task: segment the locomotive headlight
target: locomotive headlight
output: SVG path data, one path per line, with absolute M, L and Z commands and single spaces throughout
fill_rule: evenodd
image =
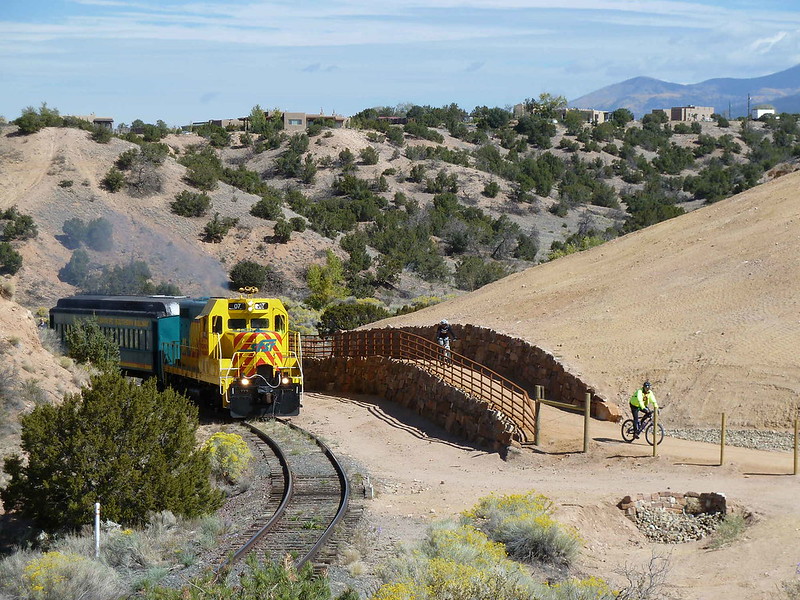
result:
M 240 381 L 241 385 L 244 387 L 245 387 L 249 386 L 250 382 L 250 380 L 245 377 L 243 377 Z
M 281 379 L 281 383 L 284 385 L 286 385 L 290 383 L 290 379 L 289 377 L 284 375 Z
M 250 300 L 248 300 L 247 303 L 247 307 L 249 311 L 252 311 L 253 309 L 253 302 Z

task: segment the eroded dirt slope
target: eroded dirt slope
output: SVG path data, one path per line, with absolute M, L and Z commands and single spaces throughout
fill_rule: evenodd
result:
M 483 326 L 525 340 L 551 351 L 602 395 L 623 405 L 631 391 L 648 377 L 665 408 L 664 417 L 675 424 L 718 424 L 721 411 L 727 411 L 729 422 L 739 425 L 788 427 L 800 403 L 800 365 L 796 357 L 800 333 L 800 174 L 793 173 L 734 197 L 586 251 L 528 269 L 469 294 L 419 312 L 385 321 L 379 325 L 432 325 L 442 318 Z

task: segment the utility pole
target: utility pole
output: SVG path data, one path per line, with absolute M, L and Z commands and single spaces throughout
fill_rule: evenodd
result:
M 747 99 L 747 115 L 746 119 L 749 121 L 750 120 L 751 110 L 750 106 L 751 100 L 750 94 L 748 92 Z

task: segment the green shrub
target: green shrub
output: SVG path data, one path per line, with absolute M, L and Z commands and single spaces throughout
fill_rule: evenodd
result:
M 17 511 L 49 531 L 64 528 L 72 529 L 91 521 L 95 502 L 102 502 L 106 518 L 122 524 L 144 523 L 149 513 L 167 510 L 190 518 L 213 510 L 221 504 L 222 495 L 209 487 L 210 465 L 207 452 L 196 450 L 197 408 L 184 397 L 169 389 L 159 392 L 154 378 L 139 385 L 124 378 L 116 372 L 92 377 L 91 387 L 84 387 L 79 394 L 68 395 L 60 405 L 41 405 L 22 417 L 22 450 L 27 456 L 27 462 L 17 455 L 7 456 L 4 465 L 10 481 L 0 492 L 6 511 Z
M 528 562 L 540 561 L 550 563 L 570 565 L 576 557 L 580 546 L 580 540 L 577 533 L 563 527 L 552 518 L 552 502 L 545 496 L 530 492 L 526 494 L 509 495 L 500 497 L 489 496 L 482 498 L 474 508 L 464 513 L 465 521 L 474 523 L 492 539 L 505 544 L 510 555 L 520 560 Z
M 360 150 L 359 156 L 364 165 L 373 165 L 377 164 L 379 159 L 379 155 L 376 149 L 372 146 L 368 146 Z
M 221 161 L 212 147 L 208 146 L 199 147 L 195 146 L 190 146 L 178 162 L 187 167 L 187 172 L 185 178 L 189 184 L 201 190 L 208 191 L 216 189 L 218 180 L 223 176 L 223 167 Z
M 320 335 L 330 335 L 341 330 L 350 330 L 391 316 L 390 312 L 384 307 L 374 302 L 360 302 L 352 304 L 338 304 L 327 307 L 323 312 L 317 327 Z
M 3 228 L 3 237 L 5 241 L 9 241 L 17 239 L 21 240 L 35 238 L 38 234 L 38 229 L 33 219 L 30 215 L 23 214 L 18 211 L 15 205 L 0 213 L 0 220 L 7 221 Z
M 487 197 L 492 198 L 496 197 L 499 192 L 500 188 L 499 184 L 494 181 L 490 181 L 485 184 L 482 194 Z
M 103 127 L 94 127 L 91 134 L 91 139 L 97 143 L 108 144 L 112 137 L 113 137 L 112 132 L 109 128 Z
M 211 199 L 205 192 L 199 193 L 184 190 L 175 195 L 175 199 L 170 205 L 172 212 L 178 215 L 188 217 L 197 217 L 204 216 L 211 206 Z
M 73 180 L 62 180 L 58 182 L 59 187 L 65 188 L 68 188 L 73 186 Z
M 122 189 L 125 184 L 125 175 L 115 167 L 112 167 L 106 174 L 101 181 L 101 186 L 109 192 L 114 193 Z
M 78 320 L 68 327 L 65 334 L 65 343 L 67 350 L 67 355 L 80 363 L 90 363 L 104 371 L 111 371 L 119 368 L 119 347 L 111 335 L 102 329 L 95 318 Z
M 727 514 L 716 528 L 714 535 L 709 545 L 710 549 L 718 549 L 724 546 L 729 545 L 741 537 L 745 530 L 746 524 L 742 515 L 738 514 Z
M 101 252 L 105 252 L 113 249 L 113 226 L 111 222 L 104 218 L 100 217 L 91 221 L 86 225 L 85 242 L 91 249 Z
M 472 291 L 504 277 L 509 273 L 501 263 L 494 261 L 484 261 L 480 256 L 464 256 L 457 264 L 454 276 L 456 286 L 460 289 Z
M 144 600 L 207 600 L 211 598 L 235 598 L 239 600 L 262 600 L 266 598 L 274 598 L 284 600 L 330 600 L 332 596 L 327 578 L 317 576 L 310 563 L 298 571 L 291 566 L 275 562 L 259 563 L 255 553 L 251 553 L 246 560 L 247 566 L 235 588 L 230 587 L 212 572 L 193 582 L 189 583 L 180 589 L 170 588 L 153 588 L 145 591 Z M 358 600 L 359 596 L 356 592 L 348 590 L 337 596 L 335 600 Z
M 240 261 L 229 271 L 230 285 L 231 290 L 236 290 L 246 287 L 255 287 L 260 289 L 264 287 L 267 275 L 267 267 L 252 261 Z
M 4 559 L 0 565 L 0 591 L 4 596 L 16 598 L 20 600 L 62 600 L 68 598 L 90 598 L 98 600 L 114 600 L 126 595 L 128 590 L 114 570 L 103 564 L 86 558 L 78 554 L 58 551 L 43 552 L 21 552 Z
M 238 224 L 238 218 L 234 218 L 228 217 L 220 218 L 219 213 L 215 213 L 213 219 L 206 224 L 203 230 L 202 239 L 207 242 L 214 243 L 218 243 L 222 241 L 229 231 L 232 228 Z
M 12 247 L 10 243 L 4 241 L 0 243 L 0 275 L 13 275 L 17 273 L 21 267 L 23 262 L 22 256 Z
M 124 265 L 104 266 L 99 274 L 88 277 L 83 289 L 84 293 L 115 295 L 149 295 L 156 294 L 181 295 L 176 285 L 162 282 L 157 285 L 151 282 L 151 273 L 147 264 L 142 261 L 132 261 Z
M 89 274 L 89 257 L 86 251 L 81 248 L 77 248 L 73 253 L 68 263 L 63 268 L 59 270 L 58 279 L 64 282 L 79 287 L 85 284 Z
M 282 243 L 289 243 L 293 229 L 291 224 L 283 218 L 279 218 L 276 222 L 273 229 L 274 237 L 275 241 Z
M 282 214 L 282 201 L 279 195 L 271 195 L 263 197 L 252 206 L 250 210 L 250 215 L 267 220 L 277 220 Z
M 306 220 L 302 217 L 292 217 L 289 221 L 292 227 L 293 231 L 300 233 L 304 232 L 306 229 Z
M 38 111 L 32 107 L 23 108 L 22 115 L 12 122 L 18 126 L 20 133 L 27 135 L 37 132 L 45 127 L 58 127 L 63 125 L 63 119 L 59 114 L 58 110 L 47 107 L 47 103 L 43 102 Z
M 235 433 L 217 432 L 204 444 L 204 448 L 208 451 L 211 465 L 212 474 L 219 478 L 232 482 L 238 482 L 247 469 L 252 458 L 252 454 L 247 444 L 242 437 Z

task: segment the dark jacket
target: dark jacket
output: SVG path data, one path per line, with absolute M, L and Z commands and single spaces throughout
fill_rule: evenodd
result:
M 450 324 L 443 325 L 439 324 L 437 327 L 436 335 L 437 339 L 442 338 L 457 339 L 457 337 L 454 333 Z

